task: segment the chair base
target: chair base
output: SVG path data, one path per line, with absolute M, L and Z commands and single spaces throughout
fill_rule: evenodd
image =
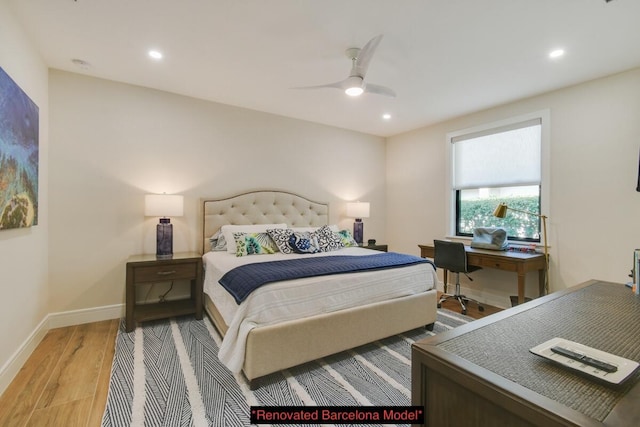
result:
M 457 300 L 461 306 L 461 314 L 466 315 L 467 313 L 467 303 L 472 302 L 477 304 L 480 312 L 484 312 L 484 308 L 481 303 L 474 299 L 469 298 L 464 295 L 458 294 L 450 295 L 452 294 L 443 294 L 439 300 L 437 304 L 437 308 L 441 308 L 441 304 L 446 301 L 451 300 Z
M 484 308 L 481 303 L 474 299 L 469 298 L 462 294 L 461 293 L 461 288 L 459 280 L 459 274 L 461 273 L 456 273 L 456 279 L 455 290 L 454 294 L 447 294 L 446 292 L 442 295 L 437 304 L 437 308 L 441 308 L 442 303 L 448 300 L 457 300 L 460 304 L 462 309 L 461 314 L 466 315 L 467 313 L 467 308 L 466 304 L 469 302 L 473 302 L 477 304 L 480 312 L 484 312 Z

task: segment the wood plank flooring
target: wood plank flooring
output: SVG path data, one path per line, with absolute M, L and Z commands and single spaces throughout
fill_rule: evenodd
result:
M 99 426 L 106 401 L 110 372 L 119 320 L 110 320 L 50 330 L 0 398 L 0 426 Z
M 63 426 L 67 427 L 82 426 L 100 426 L 108 392 L 110 372 L 115 348 L 115 338 L 118 330 L 119 320 L 110 320 L 50 330 L 4 393 L 0 398 L 0 426 Z M 477 319 L 501 310 L 495 307 L 485 306 L 484 312 L 480 312 L 475 304 L 469 304 L 467 315 Z M 445 302 L 443 307 L 460 313 L 460 307 L 454 302 Z

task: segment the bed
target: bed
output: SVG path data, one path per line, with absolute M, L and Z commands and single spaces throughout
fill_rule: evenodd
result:
M 236 257 L 234 253 L 222 251 L 211 251 L 211 238 L 225 225 L 253 225 L 260 229 L 260 224 L 276 224 L 300 230 L 312 230 L 329 224 L 329 206 L 292 193 L 280 191 L 255 191 L 221 199 L 202 199 L 202 234 L 203 264 L 205 268 L 205 310 L 217 329 L 224 337 L 220 352 L 221 360 L 234 372 L 242 371 L 254 388 L 260 377 L 351 348 L 419 327 L 432 328 L 436 318 L 436 277 L 434 267 L 426 262 L 392 269 L 333 275 L 333 277 L 295 279 L 296 287 L 282 281 L 266 285 L 253 292 L 241 305 L 219 283 L 220 277 L 238 264 L 287 259 L 292 255 L 279 253 Z M 313 307 L 314 312 L 295 313 L 299 304 L 289 303 L 289 291 L 295 300 L 303 293 L 307 304 L 309 300 L 320 301 L 324 290 L 334 287 L 346 287 L 346 294 L 355 295 L 354 299 L 331 296 L 322 308 Z M 264 308 L 245 308 L 269 294 L 266 306 L 287 305 L 287 312 L 277 311 L 274 318 L 263 318 Z M 364 248 L 350 247 L 330 253 L 302 255 L 309 258 L 326 255 L 357 256 L 378 253 Z M 361 297 L 362 289 L 373 292 L 373 296 Z M 402 271 L 399 278 L 393 277 L 394 271 Z M 253 317 L 243 318 L 249 312 Z

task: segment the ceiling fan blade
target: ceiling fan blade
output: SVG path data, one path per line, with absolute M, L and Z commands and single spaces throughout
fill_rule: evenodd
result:
M 382 33 L 368 41 L 366 45 L 360 50 L 356 59 L 353 69 L 358 76 L 364 77 L 367 71 L 370 62 L 376 49 L 380 42 L 383 36 Z
M 387 87 L 374 84 L 369 84 L 365 83 L 364 78 L 370 62 L 383 36 L 382 33 L 368 41 L 362 49 L 354 48 L 347 49 L 346 53 L 353 61 L 351 73 L 347 79 L 337 82 L 327 84 L 301 87 L 295 87 L 292 89 L 301 89 L 306 90 L 310 89 L 333 88 L 341 89 L 345 91 L 347 95 L 354 96 L 359 96 L 363 91 L 374 94 L 395 98 L 396 94 L 393 90 Z
M 391 89 L 383 86 L 367 83 L 365 86 L 365 92 L 370 93 L 377 94 L 394 98 L 396 97 L 396 93 Z
M 297 89 L 304 90 L 311 89 L 332 88 L 344 89 L 344 87 L 346 80 L 343 80 L 343 81 L 331 83 L 327 84 L 310 86 L 300 87 L 295 87 L 291 89 Z

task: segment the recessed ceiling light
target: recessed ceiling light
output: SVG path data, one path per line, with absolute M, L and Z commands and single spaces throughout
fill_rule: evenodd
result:
M 91 66 L 92 65 L 88 62 L 84 60 L 76 58 L 75 58 L 71 60 L 72 63 L 81 69 L 86 70 L 88 70 Z
M 387 113 L 386 113 L 382 115 L 382 118 L 385 120 L 390 120 L 391 118 L 391 114 Z
M 148 53 L 149 56 L 154 59 L 162 59 L 163 55 L 162 53 L 156 50 L 150 50 Z
M 562 49 L 557 49 L 550 52 L 549 55 L 550 58 L 557 58 L 562 57 L 565 53 L 566 52 Z

